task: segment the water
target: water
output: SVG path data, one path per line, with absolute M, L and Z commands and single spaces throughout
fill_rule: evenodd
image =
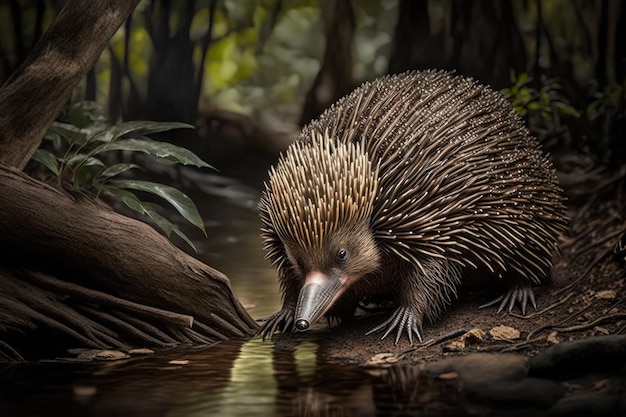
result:
M 305 342 L 293 352 L 276 350 L 271 343 L 253 339 L 246 343 L 231 341 L 207 348 L 187 350 L 175 349 L 150 356 L 101 364 L 38 363 L 6 366 L 1 373 L 0 416 L 186 416 L 385 416 L 400 415 L 404 412 L 427 412 L 431 415 L 458 415 L 451 413 L 461 411 L 452 399 L 454 394 L 441 385 L 439 389 L 422 389 L 418 378 L 397 377 L 388 371 L 369 373 L 361 368 L 324 361 L 316 356 L 317 345 Z M 189 360 L 186 365 L 171 365 L 169 360 Z M 404 367 L 408 375 L 418 375 L 415 367 Z

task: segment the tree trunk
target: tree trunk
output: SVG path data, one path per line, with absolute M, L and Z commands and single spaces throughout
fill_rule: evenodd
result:
M 65 5 L 47 31 L 24 62 L 11 76 L 0 90 L 0 164 L 23 168 L 39 145 L 44 134 L 70 96 L 73 89 L 93 66 L 111 37 L 136 6 L 139 0 L 120 0 L 96 1 L 72 0 Z
M 322 10 L 323 18 L 326 23 L 326 28 L 325 32 L 326 44 L 322 65 L 314 81 L 313 85 L 306 95 L 301 117 L 300 124 L 304 125 L 319 115 L 335 101 L 348 93 L 354 88 L 353 71 L 353 55 L 352 50 L 356 27 L 356 19 L 354 7 L 352 0 L 329 2 L 323 3 L 327 8 Z
M 0 167 L 0 205 L 3 209 L 0 218 L 0 251 L 3 255 L 3 263 L 14 279 L 4 277 L 3 291 L 7 291 L 7 282 L 13 282 L 13 291 L 0 297 L 0 311 L 12 311 L 15 299 L 26 300 L 32 291 L 25 287 L 24 281 L 31 281 L 41 288 L 55 289 L 60 294 L 74 294 L 80 301 L 104 311 L 123 309 L 126 301 L 138 308 L 159 309 L 159 314 L 146 314 L 153 322 L 161 316 L 176 317 L 173 321 L 180 328 L 190 327 L 197 330 L 208 341 L 247 336 L 253 332 L 257 326 L 233 295 L 227 277 L 176 248 L 168 240 L 146 224 L 111 211 L 85 199 L 74 200 L 68 195 L 31 178 L 12 168 Z M 14 326 L 15 316 L 7 318 L 0 314 L 0 329 Z M 73 313 L 73 319 L 67 319 L 73 328 L 84 322 L 82 314 Z M 59 315 L 54 308 L 45 316 L 52 317 Z M 184 341 L 174 335 L 170 337 L 179 343 Z M 100 294 L 91 298 L 90 291 Z M 31 309 L 39 310 L 36 305 L 30 304 Z

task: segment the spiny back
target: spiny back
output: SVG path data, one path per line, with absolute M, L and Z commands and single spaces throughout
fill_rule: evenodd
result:
M 434 257 L 445 258 L 463 266 L 484 266 L 496 274 L 513 270 L 535 283 L 541 282 L 550 266 L 550 255 L 555 250 L 557 235 L 565 229 L 564 206 L 553 168 L 508 102 L 498 94 L 468 78 L 456 77 L 441 71 L 423 71 L 383 77 L 363 85 L 328 109 L 325 113 L 302 130 L 299 141 L 310 142 L 312 137 L 326 137 L 337 143 L 358 143 L 378 171 L 378 183 L 370 223 L 381 249 L 421 266 L 424 260 Z

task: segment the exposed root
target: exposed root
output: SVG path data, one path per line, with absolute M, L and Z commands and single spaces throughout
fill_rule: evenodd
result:
M 18 342 L 12 334 L 28 334 L 29 330 L 38 331 L 45 329 L 59 336 L 54 339 L 61 346 L 76 346 L 100 349 L 114 348 L 126 350 L 134 346 L 169 347 L 179 344 L 211 344 L 227 338 L 219 328 L 245 335 L 216 314 L 215 319 L 219 325 L 217 330 L 202 323 L 196 322 L 189 316 L 136 303 L 75 284 L 62 281 L 49 275 L 39 272 L 20 270 L 16 272 L 0 269 L 0 345 L 0 360 L 25 360 Z
M 581 324 L 563 328 L 555 327 L 554 330 L 562 333 L 586 330 L 607 322 L 615 322 L 626 318 L 626 313 L 616 313 L 607 316 L 603 316 L 591 321 Z

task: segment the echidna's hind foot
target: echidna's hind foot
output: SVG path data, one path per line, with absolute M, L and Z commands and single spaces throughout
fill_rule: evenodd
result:
M 290 332 L 293 328 L 295 311 L 292 309 L 284 308 L 265 319 L 263 324 L 257 333 L 264 340 L 269 337 L 270 338 L 276 331 L 285 332 Z
M 413 336 L 416 336 L 420 343 L 422 342 L 421 329 L 422 321 L 422 317 L 418 317 L 414 312 L 412 308 L 399 305 L 387 320 L 365 334 L 368 335 L 386 329 L 381 339 L 382 340 L 395 330 L 396 332 L 395 344 L 397 345 L 404 332 L 407 334 L 410 344 L 413 345 Z
M 529 301 L 536 310 L 537 307 L 534 292 L 531 286 L 526 284 L 519 284 L 512 287 L 508 292 L 485 304 L 478 307 L 480 308 L 484 308 L 493 306 L 500 303 L 496 313 L 502 312 L 506 308 L 506 313 L 511 313 L 516 304 L 519 304 L 522 314 L 525 315 Z

